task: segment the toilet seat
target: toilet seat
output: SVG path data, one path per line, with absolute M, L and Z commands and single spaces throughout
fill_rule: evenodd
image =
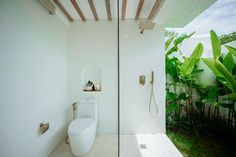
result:
M 95 120 L 93 118 L 87 117 L 85 118 L 79 118 L 72 121 L 69 126 L 68 131 L 71 134 L 78 134 L 83 131 L 85 130 L 94 123 L 95 123 Z

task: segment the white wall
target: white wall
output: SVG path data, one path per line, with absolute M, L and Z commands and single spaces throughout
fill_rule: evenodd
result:
M 1 141 L 0 148 L 0 156 L 5 157 L 46 157 L 65 136 L 65 129 L 67 101 L 67 64 L 68 40 L 67 26 L 56 16 L 50 16 L 39 3 L 38 1 L 26 0 L 16 1 L 18 0 L 1 0 L 0 3 L 0 85 L 0 119 L 1 123 L 0 136 Z M 50 129 L 44 135 L 40 135 L 38 131 L 40 122 L 50 122 Z
M 61 19 L 57 16 L 50 16 L 40 4 L 36 1 L 25 0 L 23 1 L 14 1 L 0 0 L 0 44 L 0 70 L 1 74 L 0 83 L 0 96 L 1 100 L 0 109 L 0 117 L 1 121 L 0 138 L 2 142 L 0 145 L 0 156 L 9 157 L 19 156 L 30 157 L 43 157 L 48 155 L 65 136 L 66 128 L 68 119 L 67 115 L 71 113 L 70 104 L 85 95 L 91 95 L 96 96 L 99 100 L 99 120 L 98 133 L 103 134 L 108 133 L 112 134 L 117 133 L 118 125 L 117 72 L 117 24 L 115 21 L 111 22 L 102 21 L 98 22 L 88 21 L 85 23 L 79 23 L 75 22 L 69 27 L 63 23 Z M 121 108 L 120 115 L 122 133 L 135 133 L 139 134 L 148 133 L 165 133 L 165 86 L 164 57 L 164 30 L 160 28 L 152 31 L 145 31 L 143 35 L 140 35 L 138 29 L 138 23 L 126 21 L 121 23 L 120 38 L 121 46 L 120 55 L 121 63 Z M 93 65 L 101 68 L 102 92 L 90 93 L 82 92 L 82 82 L 81 74 L 82 68 L 88 65 Z M 157 100 L 159 109 L 159 114 L 156 119 L 152 119 L 148 113 L 148 103 L 150 91 L 150 76 L 151 70 L 155 70 L 155 96 Z M 50 122 L 50 130 L 43 135 L 39 134 L 39 124 L 42 122 Z M 138 84 L 138 77 L 141 73 L 147 75 L 147 83 L 144 87 Z M 67 86 L 69 81 L 69 101 Z
M 121 98 L 120 101 L 120 115 L 121 133 L 128 134 L 136 134 L 165 133 L 165 91 L 164 52 L 164 30 L 160 28 L 151 31 L 147 31 L 142 35 L 139 34 L 138 23 L 126 20 L 126 22 L 121 22 L 120 29 L 120 89 Z M 98 131 L 100 134 L 109 133 L 117 133 L 118 118 L 117 89 L 117 25 L 115 21 L 111 22 L 102 21 L 98 22 L 89 21 L 85 23 L 74 22 L 70 27 L 70 34 L 69 73 L 69 89 L 70 103 L 77 101 L 80 97 L 93 95 L 99 99 L 99 122 Z M 84 67 L 89 65 L 93 65 L 101 68 L 102 74 L 102 92 L 91 92 L 93 93 L 82 92 L 83 86 L 81 73 Z M 152 69 L 154 70 L 156 75 L 155 80 L 155 96 L 157 100 L 159 109 L 158 117 L 153 119 L 148 112 L 148 104 L 151 87 L 149 83 Z M 138 83 L 138 76 L 144 73 L 147 77 L 147 84 L 141 87 Z
M 144 31 L 144 34 L 139 34 L 140 30 L 138 28 L 138 22 L 125 20 L 121 22 L 120 27 L 120 103 L 120 114 L 121 134 L 140 134 L 163 133 L 165 132 L 165 68 L 164 33 L 164 29 L 158 27 L 153 30 L 149 31 Z M 149 99 L 151 91 L 151 87 L 150 82 L 152 69 L 155 73 L 155 85 L 154 87 L 155 97 L 157 101 L 159 110 L 157 118 L 153 118 L 149 115 L 148 108 Z M 146 84 L 143 86 L 139 84 L 139 75 L 146 75 Z
M 118 112 L 117 83 L 117 55 L 118 57 L 117 48 L 117 25 L 115 21 L 111 22 L 105 21 L 101 21 L 97 22 L 93 21 L 86 21 L 86 23 L 74 22 L 70 27 L 70 36 L 69 41 L 70 45 L 69 60 L 69 99 L 70 103 L 77 101 L 82 97 L 90 96 L 94 96 L 98 98 L 99 104 L 98 103 L 99 114 L 98 133 L 103 134 L 107 133 L 112 134 L 117 133 L 118 125 Z M 83 68 L 88 66 L 93 66 L 101 68 L 101 80 L 102 92 L 83 92 L 83 85 L 82 74 Z

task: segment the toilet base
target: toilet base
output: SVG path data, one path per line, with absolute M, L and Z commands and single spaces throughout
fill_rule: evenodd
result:
M 89 151 L 92 147 L 95 141 L 96 137 L 96 123 L 95 123 L 90 126 L 90 127 L 83 131 L 78 133 L 79 134 L 74 134 L 68 133 L 69 135 L 70 144 L 71 150 L 73 155 L 77 157 L 80 157 L 88 153 Z

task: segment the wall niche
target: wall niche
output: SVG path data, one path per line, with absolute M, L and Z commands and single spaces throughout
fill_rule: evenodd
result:
M 102 90 L 101 72 L 101 68 L 99 66 L 91 65 L 87 65 L 89 66 L 85 66 L 82 70 L 82 80 L 81 78 L 82 82 L 82 87 L 84 92 L 97 92 Z

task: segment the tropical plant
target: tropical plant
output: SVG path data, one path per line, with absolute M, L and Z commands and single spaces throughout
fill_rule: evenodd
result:
M 197 69 L 197 65 L 203 52 L 203 46 L 201 43 L 197 45 L 190 57 L 185 57 L 180 49 L 182 42 L 186 39 L 190 38 L 194 33 L 192 33 L 189 35 L 185 34 L 178 37 L 177 38 L 171 37 L 166 41 L 166 73 L 168 77 L 169 75 L 171 82 L 170 80 L 167 84 L 167 94 L 166 100 L 168 105 L 167 106 L 167 111 L 170 117 L 171 116 L 175 116 L 179 120 L 182 112 L 182 108 L 185 108 L 186 114 L 188 116 L 193 112 L 192 93 L 194 85 L 195 87 L 196 74 L 202 71 L 203 70 Z M 183 62 L 178 58 L 172 55 L 172 54 L 177 52 L 183 58 Z M 169 46 L 172 45 L 172 47 Z
M 165 37 L 169 38 L 172 37 L 177 37 L 178 36 L 178 32 L 172 31 L 166 31 L 165 33 Z
M 236 49 L 232 47 L 228 46 L 225 47 L 228 49 L 227 55 L 226 53 L 225 57 L 220 57 L 222 56 L 221 51 L 221 45 L 220 40 L 216 34 L 212 29 L 210 33 L 211 37 L 211 41 L 213 53 L 213 58 L 204 58 L 202 59 L 203 61 L 215 75 L 217 80 L 222 84 L 225 90 L 224 96 L 222 97 L 225 97 L 224 101 L 216 103 L 216 109 L 220 106 L 226 108 L 228 108 L 229 112 L 228 113 L 228 122 L 231 123 L 234 118 L 234 124 L 235 122 L 235 111 L 236 91 L 236 80 L 234 75 L 235 75 L 234 71 L 233 71 L 236 65 L 234 61 L 234 59 L 233 55 L 236 55 Z M 227 99 L 228 101 L 225 100 Z
M 226 146 L 235 146 L 236 130 L 236 115 L 235 111 L 236 93 L 236 49 L 233 47 L 225 45 L 228 51 L 226 54 L 221 52 L 221 42 L 217 35 L 214 31 L 210 31 L 213 54 L 213 58 L 201 58 L 203 51 L 203 46 L 201 43 L 197 44 L 191 55 L 187 58 L 181 50 L 182 41 L 186 40 L 192 36 L 192 34 L 189 35 L 185 34 L 177 37 L 171 36 L 167 39 L 165 44 L 166 54 L 166 113 L 167 131 L 179 131 L 187 134 L 188 135 L 194 133 L 197 137 L 206 136 L 207 138 L 212 137 L 218 141 L 227 141 L 228 145 Z M 197 80 L 198 76 L 203 70 L 199 68 L 198 64 L 201 60 L 206 64 L 216 77 L 215 78 L 215 84 L 208 86 L 203 82 L 205 81 Z M 225 111 L 229 111 L 226 116 Z M 229 141 L 235 141 L 233 142 L 228 142 Z

